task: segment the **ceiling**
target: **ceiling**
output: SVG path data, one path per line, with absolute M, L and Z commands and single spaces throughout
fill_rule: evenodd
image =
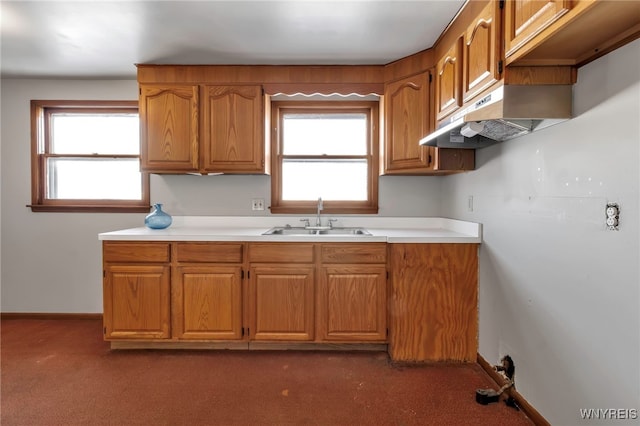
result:
M 136 63 L 173 64 L 385 64 L 431 47 L 462 6 L 466 0 L 439 0 L 275 1 L 271 0 L 251 1 L 241 0 L 227 1 L 13 1 L 2 0 L 0 4 L 1 28 L 1 73 L 4 78 L 136 78 Z

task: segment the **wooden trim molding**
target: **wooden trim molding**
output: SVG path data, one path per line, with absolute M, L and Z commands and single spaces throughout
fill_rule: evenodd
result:
M 23 319 L 46 320 L 102 320 L 103 314 L 101 313 L 40 313 L 18 312 L 2 312 L 0 315 L 1 320 Z
M 504 391 L 505 393 L 512 397 L 527 416 L 536 426 L 550 426 L 549 422 L 530 404 L 524 398 L 518 391 L 513 388 L 509 388 Z M 477 356 L 477 362 L 496 383 L 499 388 L 506 384 L 506 381 L 503 376 L 498 373 L 491 364 L 478 353 Z

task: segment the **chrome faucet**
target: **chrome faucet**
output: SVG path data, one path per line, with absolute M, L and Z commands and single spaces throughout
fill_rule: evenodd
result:
M 323 209 L 323 202 L 321 197 L 318 198 L 317 207 L 316 226 L 319 227 L 321 226 L 321 218 L 320 213 Z

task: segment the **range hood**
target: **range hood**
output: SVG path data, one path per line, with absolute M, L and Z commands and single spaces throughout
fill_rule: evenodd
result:
M 485 96 L 478 101 L 441 122 L 438 129 L 419 141 L 420 145 L 434 146 L 448 148 L 482 148 L 506 140 L 515 138 L 570 119 L 572 110 L 572 85 L 503 85 Z

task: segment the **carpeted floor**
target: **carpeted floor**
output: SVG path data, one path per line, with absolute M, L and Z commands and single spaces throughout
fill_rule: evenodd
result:
M 483 406 L 475 403 L 475 389 L 496 386 L 477 364 L 430 365 L 408 366 L 391 363 L 385 353 L 377 352 L 215 351 L 112 351 L 102 339 L 101 322 L 96 320 L 46 320 L 6 319 L 1 321 L 1 422 L 2 426 L 79 425 L 433 425 L 532 425 L 523 413 L 500 403 Z

